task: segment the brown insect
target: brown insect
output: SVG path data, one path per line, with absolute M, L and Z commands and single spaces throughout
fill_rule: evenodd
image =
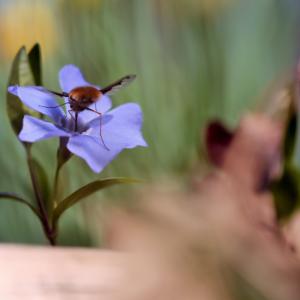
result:
M 74 120 L 75 127 L 75 131 L 78 131 L 78 114 L 85 110 L 92 111 L 100 116 L 100 137 L 103 144 L 106 149 L 109 150 L 104 141 L 102 135 L 102 114 L 95 109 L 88 107 L 100 100 L 103 95 L 111 95 L 123 88 L 133 81 L 136 77 L 136 75 L 128 75 L 123 77 L 115 82 L 101 89 L 97 89 L 96 87 L 88 86 L 83 86 L 77 87 L 73 89 L 68 93 L 64 92 L 58 93 L 60 92 L 48 91 L 54 94 L 61 97 L 67 97 L 68 101 L 64 104 L 52 107 L 46 107 L 49 108 L 53 108 L 65 105 L 70 103 L 70 109 L 68 112 Z M 75 113 L 73 117 L 71 111 Z

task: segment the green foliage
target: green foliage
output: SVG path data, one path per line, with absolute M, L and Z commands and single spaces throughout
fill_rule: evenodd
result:
M 292 96 L 295 92 L 293 88 L 291 88 L 290 94 L 291 96 L 290 101 L 291 101 L 289 109 L 289 114 L 287 120 L 286 131 L 285 129 L 284 143 L 283 152 L 284 162 L 286 166 L 294 163 L 295 153 L 297 141 L 298 123 L 298 113 L 296 107 L 295 107 L 297 99 L 293 98 Z
M 49 182 L 46 171 L 45 170 L 39 162 L 34 158 L 32 158 L 31 162 L 34 174 L 36 174 L 37 185 L 40 189 L 40 193 L 45 202 L 45 206 L 48 207 L 50 199 L 50 195 L 51 191 L 49 186 Z
M 299 207 L 300 195 L 300 173 L 297 169 L 290 167 L 284 169 L 284 171 L 280 179 L 272 183 L 271 184 L 271 189 L 273 193 L 275 202 L 275 206 L 278 220 L 281 220 L 291 216 L 294 211 Z
M 25 48 L 24 47 L 19 50 L 13 62 L 10 78 L 8 84 L 8 86 L 16 85 L 20 85 L 28 82 L 32 84 L 31 71 L 29 65 Z M 25 108 L 23 104 L 19 101 L 17 97 L 7 92 L 6 98 L 7 100 L 7 111 L 12 127 L 17 135 L 22 127 L 22 121 L 25 114 Z
M 34 78 L 34 83 L 39 86 L 42 85 L 42 75 L 41 56 L 40 44 L 35 44 L 32 48 L 28 54 L 28 60 L 31 68 L 32 74 Z
M 63 213 L 68 209 L 80 201 L 98 191 L 117 184 L 125 184 L 136 183 L 140 182 L 139 180 L 130 178 L 106 178 L 106 179 L 95 181 L 88 184 L 82 187 L 70 195 L 60 202 L 54 210 L 53 217 L 53 223 L 56 224 Z
M 27 55 L 25 47 L 21 48 L 16 55 L 13 61 L 9 80 L 7 86 L 20 85 L 41 85 L 41 66 L 39 45 L 37 43 Z M 7 105 L 7 111 L 10 122 L 13 129 L 17 135 L 21 131 L 23 118 L 25 114 L 30 114 L 34 116 L 41 116 L 38 113 L 31 110 L 19 101 L 18 97 L 15 96 L 8 92 L 6 93 Z
M 298 129 L 298 113 L 295 106 L 296 100 L 293 96 L 295 92 L 293 87 L 290 88 L 290 105 L 284 134 L 283 153 L 283 171 L 281 177 L 277 180 L 271 183 L 271 188 L 274 198 L 277 217 L 280 220 L 290 217 L 300 205 L 300 170 L 295 163 L 296 147 L 299 138 Z
M 17 195 L 10 193 L 0 193 L 0 199 L 3 200 L 10 200 L 18 202 L 25 205 L 29 208 L 30 208 L 33 213 L 39 218 L 40 218 L 40 215 L 37 209 L 27 201 L 25 200 L 21 197 Z

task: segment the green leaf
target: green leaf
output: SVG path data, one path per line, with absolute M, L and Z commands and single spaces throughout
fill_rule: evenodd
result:
M 34 45 L 28 54 L 28 57 L 32 72 L 34 79 L 35 85 L 42 85 L 42 74 L 41 59 L 41 55 L 40 46 L 38 43 Z
M 284 145 L 283 152 L 285 165 L 291 163 L 294 157 L 295 148 L 296 148 L 297 133 L 298 121 L 297 112 L 295 106 L 295 105 L 291 100 L 286 128 L 284 138 Z
M 25 47 L 22 47 L 18 52 L 14 58 L 11 70 L 10 76 L 7 87 L 14 85 L 35 85 L 35 81 L 32 73 Z M 27 107 L 15 96 L 11 94 L 7 91 L 6 97 L 7 101 L 7 110 L 8 116 L 10 120 L 11 125 L 17 136 L 22 128 L 22 123 L 24 115 L 28 114 L 39 117 L 40 114 L 32 110 Z
M 272 182 L 270 187 L 273 194 L 275 207 L 276 211 L 277 219 L 281 220 L 290 217 L 293 213 L 299 206 L 300 194 L 300 175 L 299 170 L 291 166 L 288 167 L 286 167 L 280 179 L 276 181 Z
M 15 96 L 7 92 L 7 111 L 12 127 L 17 135 L 20 131 L 22 127 L 22 122 L 25 111 L 23 106 L 19 99 Z M 8 86 L 20 84 L 19 67 L 21 63 L 21 61 L 24 61 L 24 56 L 26 59 L 26 51 L 24 47 L 22 47 L 17 54 L 14 59 L 8 84 Z
M 295 104 L 297 99 L 295 99 L 295 87 L 293 83 L 288 89 L 287 99 L 289 102 L 286 121 L 283 144 L 283 171 L 280 178 L 272 182 L 270 187 L 273 194 L 274 201 L 277 217 L 278 220 L 289 218 L 299 206 L 300 202 L 300 171 L 296 166 L 294 161 L 296 152 L 298 124 L 298 118 L 297 109 Z
M 56 223 L 60 217 L 67 209 L 71 207 L 77 203 L 81 200 L 85 198 L 102 189 L 118 184 L 126 184 L 142 182 L 140 180 L 131 178 L 108 178 L 106 179 L 100 180 L 92 182 L 82 187 L 76 191 L 60 202 L 56 208 L 55 209 L 53 215 L 53 224 L 57 224 Z
M 35 215 L 40 219 L 41 219 L 41 217 L 37 209 L 31 204 L 19 196 L 15 194 L 11 193 L 0 193 L 0 199 L 6 200 L 10 200 L 18 202 L 24 204 L 29 208 L 30 208 Z
M 16 72 L 18 77 L 18 82 L 16 82 L 22 86 L 30 85 L 34 85 L 35 83 L 30 64 L 29 65 L 29 60 L 27 55 L 26 50 L 23 46 L 20 51 L 19 50 L 20 55 L 17 54 L 16 67 L 15 65 L 16 69 L 14 71 Z

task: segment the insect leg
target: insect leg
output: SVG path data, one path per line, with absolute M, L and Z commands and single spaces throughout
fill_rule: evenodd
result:
M 69 115 L 71 116 L 72 120 L 75 120 L 73 115 L 71 114 L 72 110 L 68 110 Z
M 78 113 L 76 110 L 75 115 L 75 132 L 79 131 L 78 130 Z
M 100 125 L 100 136 L 102 143 L 105 148 L 105 149 L 109 151 L 110 150 L 106 145 L 103 138 L 102 133 L 102 113 L 101 113 L 96 110 L 90 109 L 92 108 L 87 107 L 86 110 L 91 111 L 99 115 L 100 119 L 99 117 Z
M 76 127 L 78 127 L 77 124 L 78 116 L 78 112 L 75 112 L 75 117 L 73 116 L 71 112 L 74 110 L 68 110 L 68 112 L 74 122 L 75 127 L 74 130 L 76 132 L 78 128 Z

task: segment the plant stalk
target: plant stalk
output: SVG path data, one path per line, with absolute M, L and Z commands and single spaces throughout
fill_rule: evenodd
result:
M 36 177 L 36 173 L 34 169 L 34 165 L 32 163 L 31 148 L 30 150 L 31 145 L 25 145 L 27 157 L 27 162 L 31 180 L 34 193 L 39 212 L 40 212 L 40 220 L 42 224 L 45 233 L 50 245 L 55 246 L 56 244 L 56 235 L 53 231 L 52 227 L 49 223 L 48 215 L 45 206 L 40 188 L 38 184 L 38 181 Z

